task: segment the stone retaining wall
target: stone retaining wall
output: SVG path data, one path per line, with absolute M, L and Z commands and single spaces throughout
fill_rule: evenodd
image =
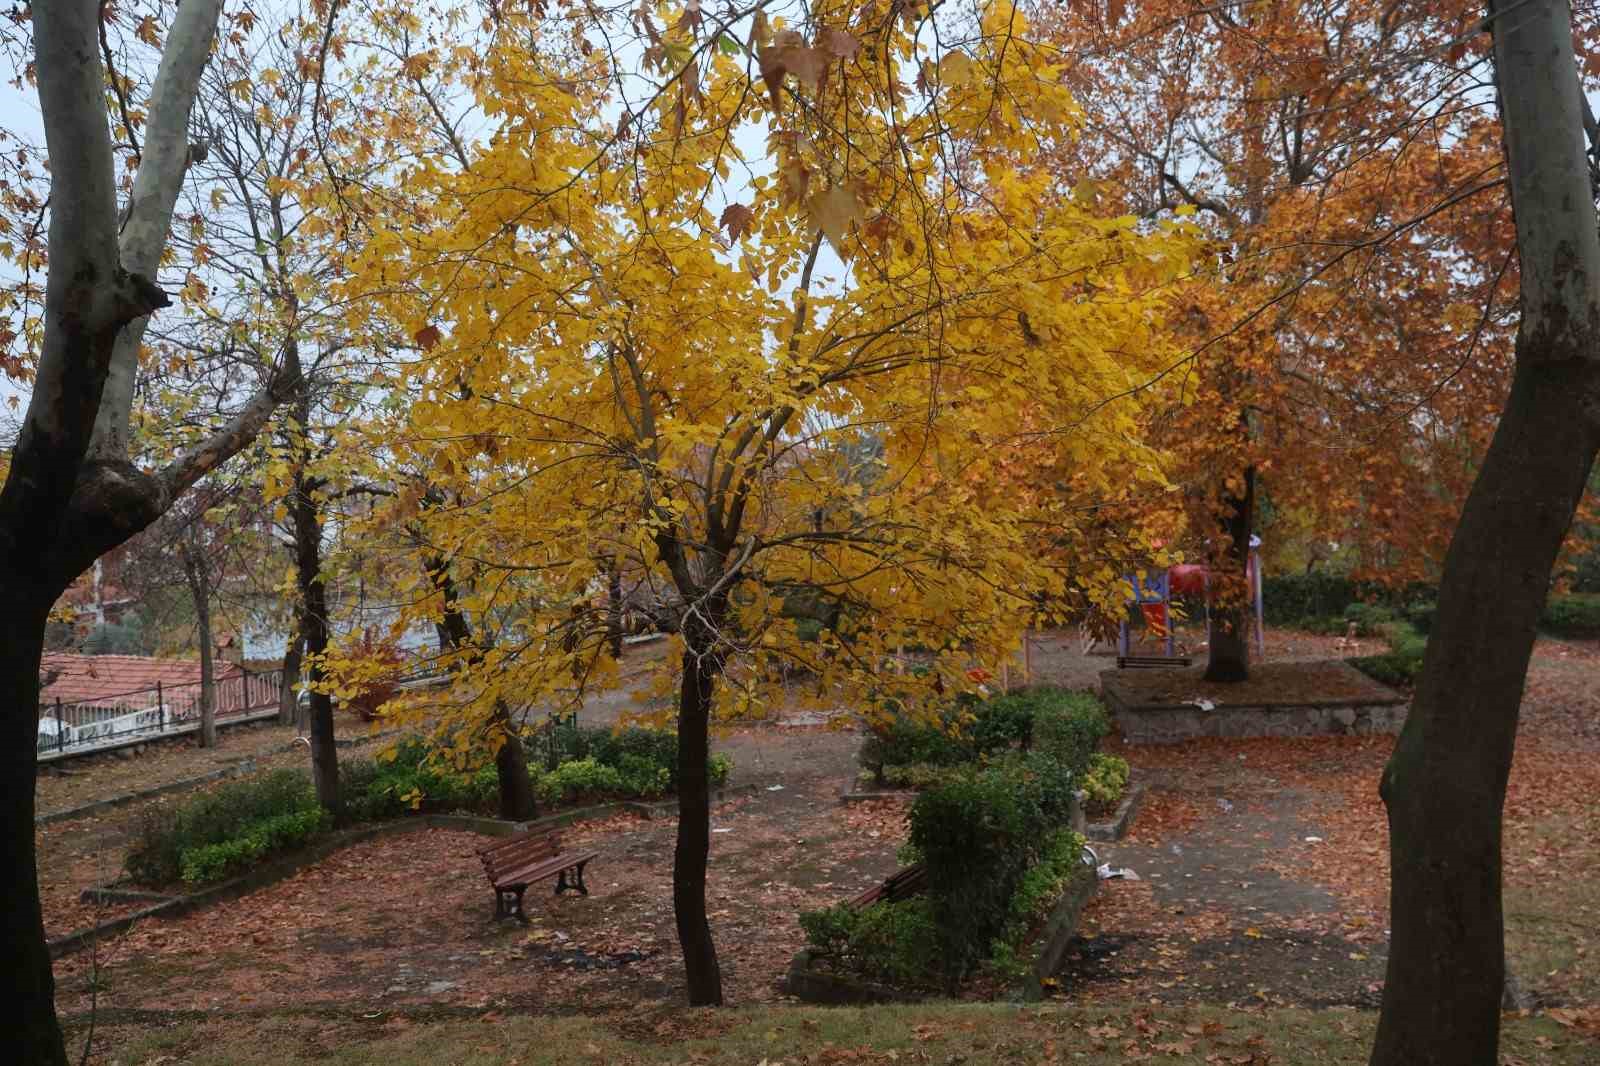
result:
M 1175 743 L 1198 737 L 1299 737 L 1331 735 L 1397 733 L 1403 727 L 1409 707 L 1404 703 L 1388 703 L 1218 706 L 1208 711 L 1192 705 L 1127 706 L 1108 690 L 1104 696 L 1116 724 L 1126 742 L 1137 744 Z

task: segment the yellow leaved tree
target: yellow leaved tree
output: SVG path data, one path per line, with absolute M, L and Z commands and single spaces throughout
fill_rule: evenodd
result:
M 1074 105 L 1016 9 L 988 3 L 959 18 L 887 1 L 813 6 L 791 23 L 770 3 L 715 17 L 697 4 L 634 11 L 634 45 L 602 49 L 577 25 L 501 12 L 472 84 L 487 127 L 454 160 L 421 160 L 404 175 L 404 210 L 371 209 L 349 263 L 354 328 L 412 345 L 392 384 L 410 398 L 381 445 L 412 480 L 364 529 L 367 537 L 424 561 L 392 568 L 415 577 L 408 618 L 472 617 L 479 638 L 460 645 L 448 724 L 459 737 L 507 737 L 486 725 L 506 708 L 561 704 L 610 669 L 618 587 L 675 640 L 680 811 L 673 896 L 692 1004 L 721 1003 L 720 975 L 705 910 L 710 722 L 782 699 L 780 666 L 801 665 L 816 677 L 808 696 L 832 707 L 961 686 L 968 667 L 1007 660 L 1023 628 L 1063 599 L 1115 601 L 1118 571 L 1110 557 L 1063 558 L 1040 545 L 1090 544 L 1097 502 L 1165 489 L 1162 455 L 1145 444 L 1137 399 L 1172 359 L 1163 342 L 1166 296 L 1195 251 L 1185 230 L 1097 216 L 1036 161 L 1070 131 Z M 926 671 L 897 670 L 905 646 L 930 649 Z M 1051 482 L 1020 491 L 1022 463 L 1050 472 Z M 821 636 L 799 632 L 798 613 L 820 622 Z

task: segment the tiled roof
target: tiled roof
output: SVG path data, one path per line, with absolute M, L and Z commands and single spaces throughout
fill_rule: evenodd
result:
M 83 655 L 67 653 L 45 653 L 41 667 L 41 679 L 56 678 L 41 690 L 40 703 L 52 703 L 59 698 L 63 703 L 108 702 L 113 697 L 154 689 L 158 682 L 163 686 L 197 685 L 200 680 L 200 664 L 198 660 L 171 659 L 123 655 Z M 215 675 L 218 680 L 238 673 L 241 668 L 235 663 L 215 662 Z

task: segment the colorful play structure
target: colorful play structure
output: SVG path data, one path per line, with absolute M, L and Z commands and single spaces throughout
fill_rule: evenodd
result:
M 1166 657 L 1174 665 L 1187 665 L 1189 659 L 1177 655 L 1171 607 L 1173 597 L 1198 598 L 1205 604 L 1209 619 L 1209 573 L 1206 567 L 1195 564 L 1180 564 L 1164 570 L 1128 575 L 1131 594 L 1129 602 L 1141 614 L 1146 630 L 1164 639 Z M 1264 638 L 1262 577 L 1259 553 L 1260 537 L 1252 535 L 1246 573 L 1251 595 L 1257 654 L 1264 654 Z M 1150 657 L 1132 656 L 1132 633 L 1128 618 L 1124 617 L 1120 625 L 1118 651 L 1120 665 L 1167 665 Z

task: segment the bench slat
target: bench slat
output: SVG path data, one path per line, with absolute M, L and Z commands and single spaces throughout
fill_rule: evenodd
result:
M 582 853 L 575 852 L 557 856 L 517 869 L 504 871 L 494 879 L 494 885 L 497 889 L 530 884 L 554 875 L 564 870 L 592 860 L 598 856 L 598 852 Z

